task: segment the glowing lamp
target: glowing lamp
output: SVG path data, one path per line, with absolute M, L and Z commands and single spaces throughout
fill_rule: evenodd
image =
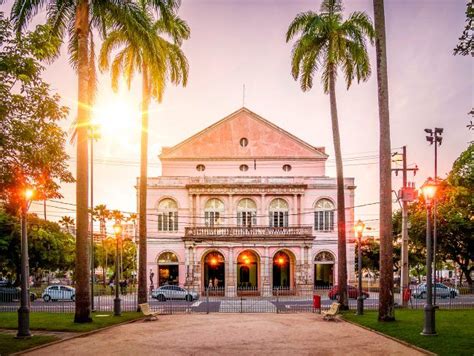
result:
M 359 219 L 356 224 L 355 227 L 356 233 L 357 231 L 358 236 L 362 236 L 363 230 L 364 232 L 365 224 Z
M 280 257 L 279 259 L 278 257 L 278 263 L 281 265 L 285 264 L 284 263 L 284 258 Z
M 32 189 L 26 189 L 24 193 L 24 195 L 27 200 L 31 200 L 31 199 L 34 195 L 34 190 Z
M 217 263 L 217 259 L 216 258 L 212 258 L 210 262 L 211 262 L 211 265 L 216 265 Z
M 250 261 L 247 257 L 244 261 L 244 263 L 248 265 L 249 263 L 250 265 Z
M 115 223 L 117 224 L 114 224 L 113 228 L 116 235 L 120 235 L 122 232 L 122 225 L 119 223 Z
M 432 201 L 434 198 L 436 194 L 437 188 L 436 183 L 432 178 L 428 178 L 428 179 L 421 188 L 425 201 L 427 205 L 431 205 Z

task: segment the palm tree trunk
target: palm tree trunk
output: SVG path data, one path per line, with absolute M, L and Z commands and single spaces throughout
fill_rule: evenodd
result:
M 88 1 L 84 0 L 79 2 L 76 9 L 76 17 L 75 28 L 78 39 L 78 103 L 77 126 L 77 162 L 76 185 L 77 222 L 76 239 L 76 264 L 75 268 L 76 290 L 76 303 L 74 322 L 78 323 L 91 322 L 90 311 L 90 295 L 89 282 L 90 278 L 89 261 L 88 226 L 88 122 L 87 102 L 89 102 L 88 93 L 88 45 L 89 23 L 89 5 Z
M 344 180 L 342 158 L 340 137 L 338 119 L 336 98 L 335 85 L 335 68 L 333 67 L 331 71 L 329 82 L 329 90 L 332 126 L 336 165 L 337 181 L 337 209 L 338 243 L 338 273 L 339 301 L 342 309 L 348 309 L 347 286 L 347 269 L 346 246 L 346 232 L 345 209 L 344 184 Z
M 391 150 L 390 133 L 388 91 L 388 82 L 386 48 L 384 9 L 384 4 L 383 0 L 374 0 L 374 18 L 376 37 L 376 49 L 377 71 L 378 91 L 380 138 L 379 146 L 380 156 L 380 269 L 380 278 L 379 311 L 378 319 L 381 321 L 390 321 L 395 320 L 394 311 L 393 284 L 393 252 L 392 229 L 392 208 L 391 167 Z
M 147 228 L 146 224 L 147 192 L 147 162 L 148 132 L 148 109 L 150 101 L 147 66 L 143 63 L 142 70 L 142 105 L 141 150 L 140 168 L 139 189 L 139 253 L 138 288 L 138 304 L 147 302 L 147 281 L 146 277 L 147 269 Z

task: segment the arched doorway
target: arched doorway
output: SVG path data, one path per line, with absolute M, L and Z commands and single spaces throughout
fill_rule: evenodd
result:
M 224 292 L 225 282 L 225 260 L 222 254 L 216 251 L 213 251 L 206 254 L 203 260 L 204 270 L 204 289 L 217 290 Z
M 280 289 L 289 290 L 291 285 L 291 267 L 290 265 L 291 261 L 289 255 L 283 251 L 279 251 L 274 255 L 273 260 L 273 289 Z
M 328 287 L 333 286 L 334 278 L 334 270 L 335 258 L 333 254 L 327 251 L 323 251 L 318 253 L 315 257 L 314 264 L 314 287 Z
M 179 264 L 177 256 L 172 252 L 164 252 L 159 255 L 158 260 L 158 286 L 167 285 L 179 285 Z
M 254 294 L 258 293 L 259 281 L 259 263 L 258 256 L 253 251 L 249 250 L 245 250 L 238 255 L 237 262 L 237 285 L 239 294 Z

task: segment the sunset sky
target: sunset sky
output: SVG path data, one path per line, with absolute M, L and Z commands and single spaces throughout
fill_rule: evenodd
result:
M 292 44 L 285 43 L 285 31 L 298 12 L 319 9 L 320 1 L 260 0 L 183 0 L 179 14 L 191 27 L 191 39 L 182 46 L 190 64 L 189 85 L 185 88 L 168 87 L 162 104 L 155 103 L 151 106 L 149 151 L 150 157 L 149 176 L 160 175 L 158 155 L 162 146 L 172 146 L 241 107 L 243 103 L 242 87 L 245 83 L 245 106 L 314 146 L 325 146 L 330 156 L 327 173 L 334 177 L 335 172 L 328 96 L 322 92 L 319 77 L 310 92 L 303 93 L 290 74 L 290 56 Z M 439 151 L 439 177 L 445 177 L 455 159 L 467 146 L 473 135 L 465 128 L 470 119 L 467 114 L 473 106 L 473 57 L 452 56 L 453 50 L 464 27 L 465 0 L 385 0 L 387 35 L 392 148 L 408 145 L 408 164 L 417 164 L 420 169 L 415 178 L 418 187 L 429 176 L 433 175 L 433 149 L 425 140 L 424 128 L 444 127 L 443 143 Z M 97 103 L 97 113 L 104 119 L 114 122 L 114 117 L 125 112 L 130 118 L 130 124 L 120 124 L 117 130 L 104 130 L 103 138 L 95 145 L 94 204 L 106 203 L 109 208 L 136 212 L 136 192 L 134 187 L 139 171 L 139 144 L 138 115 L 140 96 L 140 80 L 135 81 L 130 92 L 123 88 L 117 96 L 111 90 L 108 72 L 100 75 L 100 91 Z M 378 202 L 378 113 L 374 48 L 369 48 L 373 73 L 368 82 L 354 85 L 348 92 L 340 76 L 337 93 L 343 155 L 346 160 L 344 175 L 356 178 L 356 204 Z M 62 57 L 46 67 L 45 78 L 62 97 L 63 104 L 71 108 L 68 121 L 63 123 L 65 129 L 69 127 L 76 114 L 77 82 L 74 70 L 69 66 L 65 45 Z M 356 218 L 366 219 L 376 235 L 378 227 L 378 205 L 355 210 Z M 355 10 L 367 12 L 373 18 L 372 0 L 344 1 L 346 15 Z M 73 207 L 56 203 L 48 203 L 48 214 L 54 221 L 65 215 L 74 215 Z M 64 202 L 75 204 L 74 184 L 64 185 Z M 69 144 L 67 149 L 71 156 L 71 170 L 75 175 L 75 148 Z M 393 179 L 394 189 L 399 190 L 402 181 L 400 177 Z M 34 24 L 44 21 L 44 11 L 35 18 Z M 34 204 L 30 210 L 41 213 L 41 205 Z M 0 7 L 8 13 L 12 0 Z

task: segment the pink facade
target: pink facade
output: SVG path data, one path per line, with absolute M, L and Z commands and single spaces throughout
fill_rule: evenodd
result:
M 148 215 L 148 269 L 153 272 L 153 285 L 178 284 L 201 290 L 207 286 L 222 287 L 226 294 L 233 295 L 241 288 L 252 288 L 263 291 L 279 288 L 295 289 L 299 286 L 327 286 L 335 283 L 337 271 L 336 179 L 325 176 L 325 164 L 328 157 L 323 148 L 311 146 L 247 109 L 243 108 L 174 147 L 164 148 L 160 157 L 162 164 L 162 176 L 148 179 L 147 211 Z M 353 209 L 345 209 L 348 235 L 347 264 L 349 279 L 354 279 Z M 345 207 L 354 206 L 354 178 L 345 178 Z

